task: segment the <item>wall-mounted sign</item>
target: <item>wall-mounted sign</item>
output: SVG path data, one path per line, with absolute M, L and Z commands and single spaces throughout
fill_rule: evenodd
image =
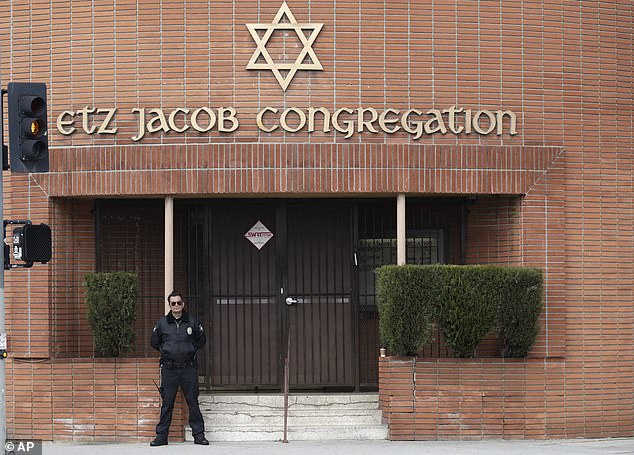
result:
M 266 107 L 257 112 L 255 118 L 248 119 L 264 133 L 272 133 L 276 131 L 313 133 L 317 131 L 327 133 L 334 131 L 343 135 L 347 139 L 359 133 L 381 133 L 392 134 L 403 131 L 416 140 L 424 135 L 441 134 L 467 135 L 474 133 L 482 135 L 495 134 L 499 136 L 504 134 L 517 135 L 517 116 L 512 110 L 476 110 L 453 106 L 443 109 L 377 109 L 368 107 L 329 109 L 322 107 L 290 107 L 285 109 Z M 241 121 L 237 109 L 232 107 L 200 107 L 195 109 L 179 108 L 168 110 L 157 108 L 134 108 L 124 119 L 135 118 L 136 134 L 131 137 L 131 141 L 140 141 L 148 134 L 163 132 L 183 133 L 189 130 L 204 133 L 215 131 L 222 133 L 232 133 L 238 129 Z M 118 108 L 102 108 L 86 107 L 77 111 L 67 110 L 58 115 L 56 125 L 59 133 L 68 136 L 80 131 L 88 135 L 109 135 L 118 133 Z
M 59 133 L 66 136 L 82 132 L 88 135 L 115 135 L 124 123 L 134 122 L 136 133 L 129 138 L 133 141 L 140 141 L 149 134 L 162 133 L 183 133 L 193 131 L 203 134 L 214 131 L 228 135 L 237 130 L 242 122 L 248 123 L 263 132 L 273 134 L 277 132 L 292 133 L 337 132 L 347 139 L 362 133 L 379 134 L 406 133 L 416 140 L 425 135 L 440 134 L 468 135 L 474 133 L 481 135 L 495 134 L 499 136 L 506 134 L 513 136 L 517 134 L 517 115 L 511 110 L 501 110 L 473 109 L 454 105 L 441 109 L 400 108 L 346 107 L 332 109 L 324 107 L 294 107 L 280 108 L 268 106 L 245 118 L 235 107 L 179 107 L 172 109 L 139 107 L 121 114 L 116 107 L 103 108 L 87 106 L 78 110 L 65 110 L 58 115 L 56 125 Z M 313 48 L 313 44 L 323 27 L 323 23 L 299 23 L 284 1 L 271 23 L 251 23 L 246 26 L 257 46 L 246 66 L 248 70 L 271 70 L 285 92 L 298 70 L 324 70 Z M 275 61 L 267 48 L 275 32 L 296 36 L 302 46 L 284 46 L 284 54 L 293 54 L 290 58 L 286 55 L 282 61 Z M 125 124 L 126 131 L 131 130 L 130 125 Z
M 259 250 L 275 235 L 260 221 L 257 221 L 243 236 L 248 240 Z

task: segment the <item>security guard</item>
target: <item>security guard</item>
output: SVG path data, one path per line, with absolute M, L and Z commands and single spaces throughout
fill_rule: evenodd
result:
M 204 423 L 198 401 L 198 368 L 196 360 L 196 352 L 206 343 L 206 337 L 201 323 L 184 311 L 184 302 L 181 293 L 174 291 L 167 298 L 171 310 L 168 314 L 157 321 L 151 337 L 151 346 L 160 351 L 161 389 L 162 403 L 159 422 L 156 427 L 157 436 L 149 445 L 154 446 L 168 445 L 168 433 L 171 422 L 175 399 L 179 385 L 182 390 L 189 408 L 189 421 L 195 444 L 209 445 L 204 433 Z

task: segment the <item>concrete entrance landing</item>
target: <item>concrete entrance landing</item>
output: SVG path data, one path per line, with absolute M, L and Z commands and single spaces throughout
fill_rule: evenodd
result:
M 382 413 L 378 405 L 378 394 L 290 394 L 289 399 L 288 426 L 288 441 L 311 440 L 378 440 L 387 438 L 388 430 L 382 421 Z M 200 395 L 199 402 L 205 420 L 206 436 L 211 441 L 277 441 L 283 439 L 283 394 L 262 395 L 222 394 Z M 186 427 L 186 440 L 192 441 L 190 428 Z

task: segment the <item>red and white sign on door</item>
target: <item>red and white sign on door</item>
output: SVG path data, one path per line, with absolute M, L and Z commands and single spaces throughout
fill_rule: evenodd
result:
M 260 221 L 257 221 L 243 236 L 248 240 L 259 250 L 275 235 Z

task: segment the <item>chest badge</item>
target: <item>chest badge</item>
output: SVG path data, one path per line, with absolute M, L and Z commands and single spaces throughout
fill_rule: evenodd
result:
M 188 335 L 192 335 L 193 331 L 191 327 L 188 327 L 187 330 Z

